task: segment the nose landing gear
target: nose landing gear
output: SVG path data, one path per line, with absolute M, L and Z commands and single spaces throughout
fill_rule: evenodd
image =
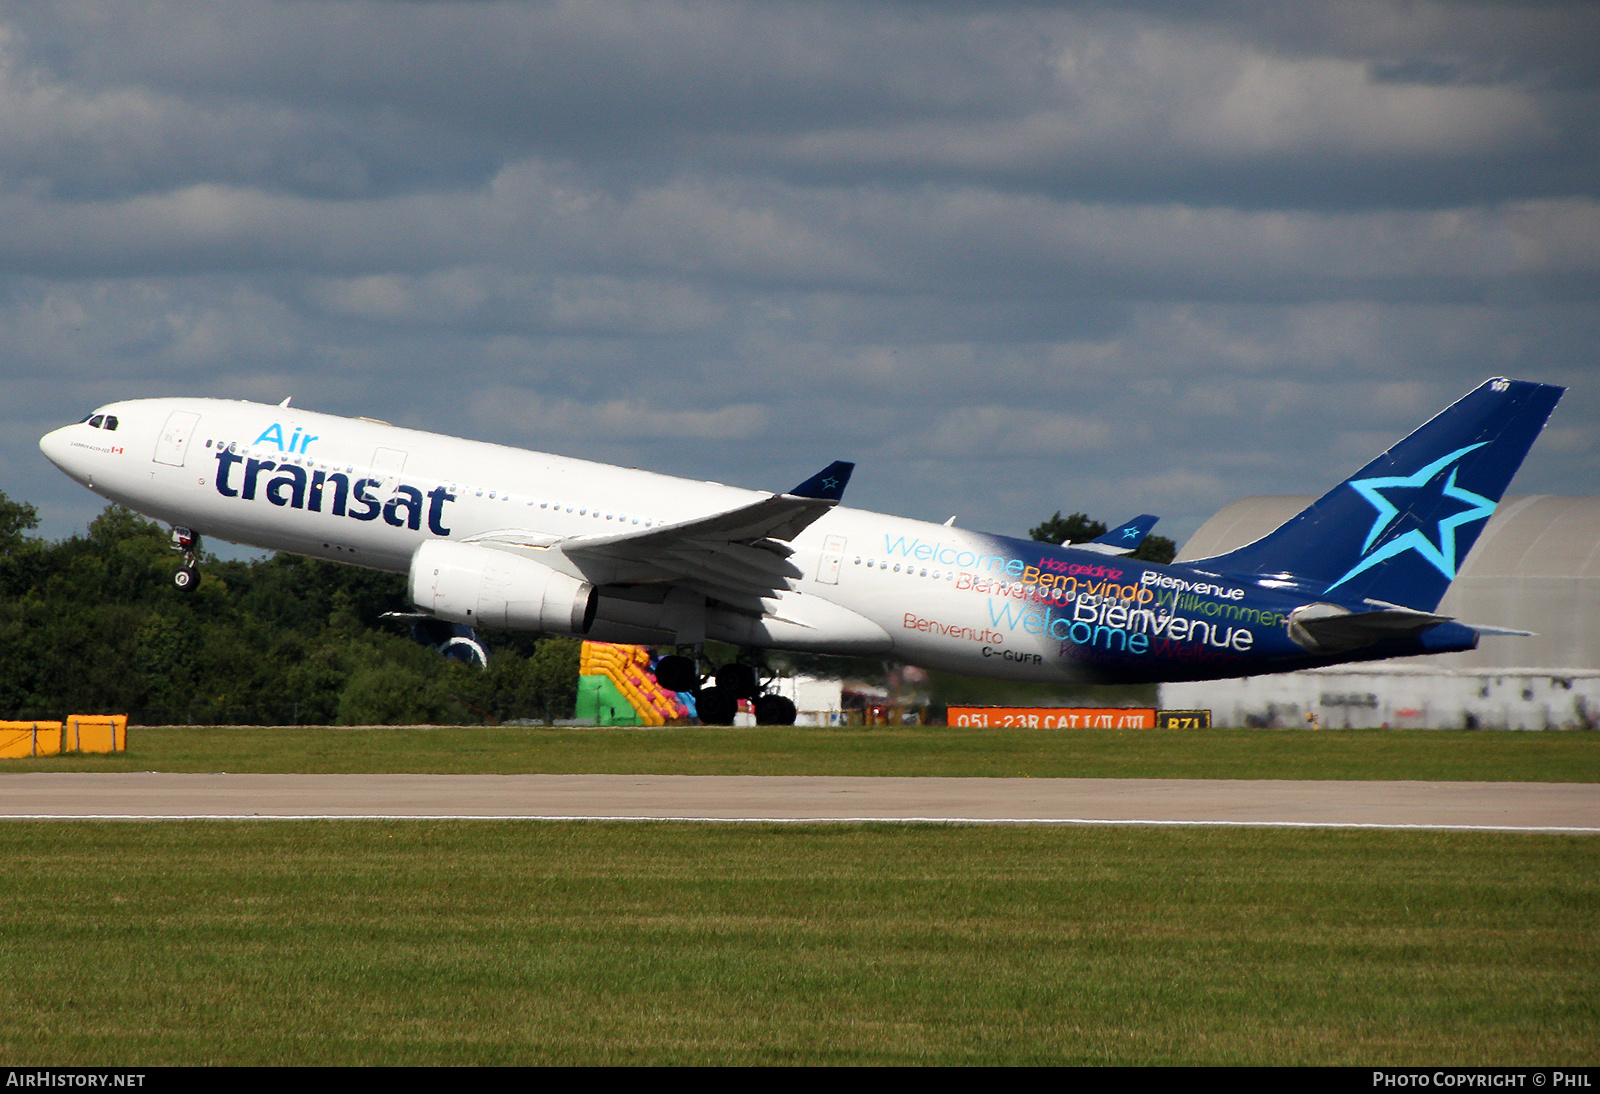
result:
M 200 576 L 197 565 L 201 541 L 200 535 L 185 527 L 174 526 L 171 535 L 173 546 L 181 555 L 181 565 L 174 573 L 171 580 L 175 588 L 182 593 L 191 593 L 199 586 Z

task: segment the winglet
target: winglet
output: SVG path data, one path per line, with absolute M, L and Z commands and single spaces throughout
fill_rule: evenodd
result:
M 791 496 L 820 500 L 839 501 L 855 466 L 853 462 L 835 461 L 818 473 L 787 492 Z

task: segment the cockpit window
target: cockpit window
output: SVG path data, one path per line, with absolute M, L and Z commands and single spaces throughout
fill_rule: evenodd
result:
M 90 418 L 88 423 L 94 428 L 101 428 L 104 416 L 102 415 L 95 415 Z
M 105 417 L 103 428 L 107 430 L 116 430 L 118 426 L 118 418 L 112 414 Z

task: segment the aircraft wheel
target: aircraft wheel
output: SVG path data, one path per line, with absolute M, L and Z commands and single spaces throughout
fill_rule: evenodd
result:
M 200 576 L 198 570 L 191 566 L 182 566 L 172 575 L 172 583 L 179 592 L 186 593 L 191 593 L 198 587 Z
M 760 687 L 755 668 L 751 665 L 740 663 L 731 663 L 716 669 L 715 680 L 718 688 L 730 693 L 736 698 L 755 700 L 760 696 Z
M 718 686 L 701 690 L 696 697 L 696 707 L 702 725 L 732 725 L 737 709 L 737 697 Z
M 668 655 L 660 658 L 657 662 L 654 672 L 657 682 L 665 689 L 676 692 L 692 692 L 699 686 L 700 680 L 697 667 L 693 659 L 678 655 Z
M 795 725 L 797 713 L 794 703 L 784 696 L 768 694 L 757 699 L 755 703 L 755 717 L 758 725 Z

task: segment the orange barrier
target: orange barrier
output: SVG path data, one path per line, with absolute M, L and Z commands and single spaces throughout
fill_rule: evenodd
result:
M 0 758 L 29 757 L 58 754 L 61 750 L 63 724 L 58 721 L 0 721 Z
M 62 732 L 61 751 L 66 752 L 107 752 L 122 751 L 126 749 L 127 715 L 96 716 L 92 715 L 69 715 Z
M 949 706 L 947 714 L 947 725 L 994 728 L 1154 728 L 1156 713 L 1153 708 L 1043 708 L 967 707 Z

